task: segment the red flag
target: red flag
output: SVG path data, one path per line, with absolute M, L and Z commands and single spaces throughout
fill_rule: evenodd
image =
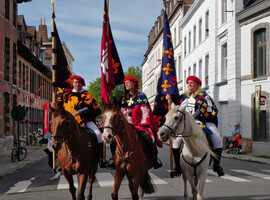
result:
M 49 127 L 48 112 L 48 103 L 44 103 L 44 108 L 43 123 L 43 127 L 44 125 L 43 129 L 45 134 L 49 132 Z
M 105 1 L 104 7 L 103 22 L 103 31 L 102 35 L 101 52 L 101 71 L 102 75 L 101 88 L 101 97 L 106 104 L 109 104 L 110 102 L 109 96 L 112 91 L 116 85 L 123 83 L 124 77 L 124 75 L 122 67 L 116 48 L 115 43 L 114 44 L 112 33 L 110 28 L 109 19 L 107 11 L 107 4 L 106 0 Z

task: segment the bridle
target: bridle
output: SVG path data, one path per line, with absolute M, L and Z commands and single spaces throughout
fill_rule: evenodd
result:
M 110 126 L 104 126 L 104 129 L 111 129 L 112 131 L 112 135 L 115 136 L 118 132 L 121 133 L 123 132 L 123 128 L 122 130 L 118 130 L 120 125 L 120 120 L 122 123 L 122 119 L 120 115 L 121 115 L 118 111 L 118 118 L 116 128 L 114 128 Z
M 174 135 L 175 139 L 177 137 L 190 137 L 190 135 L 185 136 L 177 134 L 175 134 L 176 130 L 178 129 L 179 125 L 182 121 L 183 119 L 185 123 L 186 118 L 186 114 L 182 111 L 181 110 L 177 110 L 176 112 L 180 112 L 182 115 L 181 119 L 179 121 L 177 124 L 175 129 L 173 129 L 166 124 L 163 125 L 170 130 L 169 136 L 170 135 Z M 184 122 L 184 130 L 186 125 Z

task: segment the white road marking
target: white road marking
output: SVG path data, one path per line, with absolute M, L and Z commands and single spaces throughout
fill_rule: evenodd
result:
M 63 175 L 61 175 L 58 183 L 57 190 L 65 189 L 69 189 L 69 186 L 67 181 Z M 74 185 L 77 189 L 78 187 L 78 180 L 76 175 L 73 175 Z
M 250 180 L 245 179 L 234 176 L 231 176 L 227 174 L 224 174 L 226 175 L 219 177 L 221 178 L 233 181 L 234 182 L 250 182 Z M 217 175 L 216 172 L 215 172 L 212 170 L 208 169 L 208 173 L 212 175 Z
M 5 193 L 7 194 L 16 193 L 20 193 L 24 192 L 35 178 L 36 177 L 31 178 L 30 180 L 20 181 L 18 182 Z
M 246 174 L 251 176 L 264 179 L 269 180 L 270 180 L 270 175 L 263 174 L 250 171 L 246 170 L 231 170 L 239 173 L 241 173 Z

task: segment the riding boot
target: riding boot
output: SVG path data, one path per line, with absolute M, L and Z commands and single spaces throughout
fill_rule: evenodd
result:
M 180 148 L 172 148 L 172 150 L 174 158 L 175 165 L 174 174 L 176 176 L 181 176 L 182 172 L 180 164 Z
M 216 171 L 219 177 L 225 175 L 225 174 L 222 167 L 221 167 L 220 163 L 222 151 L 222 148 L 217 148 L 219 149 L 215 149 L 214 152 L 217 156 L 218 158 L 213 157 L 213 163 L 214 161 L 213 166 L 213 170 L 215 173 Z
M 153 165 L 154 169 L 157 169 L 162 167 L 163 166 L 161 161 L 160 160 L 157 156 L 158 152 L 157 147 L 155 141 L 152 145 L 152 151 L 153 161 Z
M 100 161 L 99 162 L 100 168 L 106 168 L 106 162 L 107 161 L 103 162 L 103 141 L 102 143 L 98 143 L 98 152 Z
M 114 164 L 113 157 L 116 147 L 117 144 L 116 141 L 112 141 L 111 145 L 110 143 L 110 148 L 112 156 L 112 158 L 110 158 L 106 165 L 106 168 L 114 170 L 115 168 Z

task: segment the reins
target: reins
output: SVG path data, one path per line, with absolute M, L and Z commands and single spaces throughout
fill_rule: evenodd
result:
M 127 175 L 128 177 L 127 170 L 127 165 L 130 158 L 133 155 L 136 148 L 138 134 L 136 134 L 134 145 L 131 152 L 125 157 L 123 150 L 123 144 L 120 140 L 116 138 L 118 144 L 117 147 L 118 151 L 116 152 L 122 161 L 124 165 L 124 168 L 125 172 Z M 118 111 L 118 117 L 117 124 L 116 128 L 114 128 L 110 126 L 104 126 L 104 130 L 105 129 L 107 128 L 112 130 L 113 132 L 113 136 L 116 136 L 118 132 L 118 136 L 119 135 L 123 135 L 124 129 L 124 124 L 122 130 L 119 123 L 123 124 L 123 120 L 121 115 Z M 121 130 L 118 131 L 119 127 L 120 127 Z M 122 147 L 122 149 L 121 150 L 120 146 Z
M 183 154 L 181 154 L 183 159 L 186 163 L 194 168 L 194 176 L 197 176 L 196 170 L 199 165 L 205 160 L 208 154 L 208 152 L 205 153 L 205 154 L 199 162 L 195 164 L 191 163 L 190 163 L 185 159 Z

